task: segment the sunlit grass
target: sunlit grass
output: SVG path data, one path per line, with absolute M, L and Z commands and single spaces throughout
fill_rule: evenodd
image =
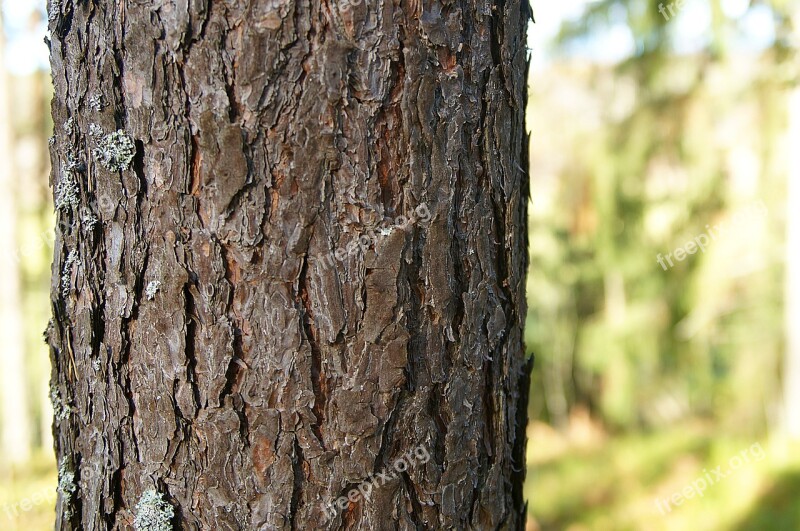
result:
M 713 426 L 700 423 L 686 423 L 655 432 L 615 437 L 603 436 L 600 432 L 576 442 L 571 435 L 560 436 L 542 424 L 533 424 L 529 434 L 527 496 L 529 500 L 530 529 L 553 530 L 649 530 L 726 529 L 741 531 L 800 529 L 800 507 L 795 500 L 800 488 L 800 454 L 797 447 L 780 441 L 756 440 L 725 435 L 715 431 Z M 699 478 L 710 478 L 709 484 L 700 495 L 690 487 Z M 732 470 L 729 465 L 732 459 L 746 454 L 749 460 Z M 688 491 L 690 498 L 679 498 L 680 504 L 666 503 L 674 494 Z M 729 474 L 724 478 L 714 477 L 713 472 L 719 466 Z
M 43 454 L 36 457 L 31 464 L 4 471 L 0 481 L 0 529 L 7 531 L 37 531 L 52 530 L 54 525 L 57 478 L 57 474 L 54 459 L 48 454 Z

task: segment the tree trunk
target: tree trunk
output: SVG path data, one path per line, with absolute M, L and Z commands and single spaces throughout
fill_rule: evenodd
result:
M 800 440 L 800 257 L 798 253 L 800 246 L 800 214 L 797 210 L 797 205 L 800 200 L 800 154 L 797 150 L 797 146 L 800 141 L 800 88 L 795 88 L 788 94 L 788 131 L 786 141 L 787 151 L 789 156 L 788 167 L 786 201 L 785 285 L 785 351 L 783 371 L 783 430 L 792 440 Z M 800 38 L 800 8 L 796 8 L 792 18 L 796 36 Z
M 51 290 L 54 318 L 48 330 L 53 366 L 56 450 L 61 464 L 57 528 L 62 529 L 387 529 L 521 529 L 524 525 L 523 481 L 528 370 L 523 348 L 527 254 L 527 135 L 525 131 L 527 3 L 376 1 L 327 2 L 288 0 L 102 2 L 65 0 L 50 7 L 56 139 L 51 151 L 58 223 Z

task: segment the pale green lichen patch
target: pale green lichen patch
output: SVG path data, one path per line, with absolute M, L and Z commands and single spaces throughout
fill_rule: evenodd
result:
M 155 280 L 149 283 L 145 290 L 145 294 L 148 300 L 153 300 L 160 289 L 161 285 L 161 281 Z
M 88 231 L 92 230 L 98 221 L 97 217 L 88 209 L 82 213 L 81 220 L 85 229 Z
M 79 203 L 79 190 L 77 184 L 71 171 L 65 171 L 56 186 L 55 195 L 55 206 L 57 210 L 68 210 Z
M 95 94 L 91 96 L 88 102 L 90 109 L 96 112 L 101 111 L 106 105 L 103 96 L 100 94 Z
M 171 522 L 174 517 L 174 508 L 168 502 L 164 500 L 162 494 L 152 489 L 144 493 L 136 506 L 136 511 L 134 519 L 134 529 L 137 531 L 172 531 L 173 527 Z
M 80 259 L 77 250 L 72 249 L 68 255 L 64 265 L 61 278 L 61 288 L 62 294 L 65 298 L 69 295 L 71 287 L 71 277 L 73 266 Z
M 77 485 L 75 479 L 75 474 L 69 460 L 66 457 L 61 460 L 58 472 L 59 481 L 57 490 L 61 494 L 63 506 L 66 507 L 65 512 L 67 516 L 72 515 L 71 502 L 74 495 L 77 491 Z
M 51 0 L 50 7 L 48 10 L 48 19 L 50 23 L 55 23 L 60 15 L 61 0 Z
M 120 129 L 105 136 L 99 141 L 97 146 L 93 151 L 95 157 L 99 163 L 107 169 L 114 172 L 122 171 L 130 167 L 136 152 L 134 142 L 131 137 Z
M 60 392 L 57 387 L 51 385 L 50 393 L 50 397 L 53 409 L 54 417 L 57 422 L 65 420 L 69 417 L 72 412 L 72 407 L 63 400 Z
M 95 123 L 90 123 L 88 131 L 90 137 L 94 138 L 98 138 L 102 137 L 104 133 L 102 127 Z

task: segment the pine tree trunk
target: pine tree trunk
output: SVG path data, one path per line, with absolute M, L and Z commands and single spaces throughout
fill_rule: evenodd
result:
M 52 286 L 53 319 L 47 333 L 52 350 L 56 448 L 61 465 L 57 529 L 75 529 L 191 529 L 521 529 L 524 525 L 523 481 L 528 369 L 523 348 L 526 267 L 527 137 L 525 130 L 527 3 L 422 2 L 281 0 L 104 2 L 64 0 L 50 9 L 56 138 L 51 150 L 58 223 Z

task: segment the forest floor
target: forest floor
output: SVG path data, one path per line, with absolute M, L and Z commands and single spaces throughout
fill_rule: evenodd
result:
M 773 439 L 759 439 L 721 434 L 713 424 L 695 421 L 648 433 L 611 436 L 586 419 L 571 423 L 567 430 L 560 432 L 539 422 L 529 426 L 528 471 L 525 493 L 529 503 L 528 531 L 651 531 L 670 530 L 793 531 L 800 529 L 800 505 L 796 502 L 800 488 L 800 446 Z M 0 531 L 52 531 L 57 475 L 53 458 L 42 453 L 28 466 L 0 472 Z
M 49 453 L 42 453 L 35 456 L 28 466 L 22 466 L 0 472 L 0 531 L 37 531 L 52 530 L 54 525 L 57 479 L 55 460 Z
M 539 422 L 529 426 L 528 469 L 525 491 L 529 504 L 528 531 L 635 531 L 668 530 L 795 531 L 800 529 L 800 505 L 796 502 L 800 488 L 800 446 L 775 439 L 755 439 L 721 434 L 713 424 L 696 421 L 653 432 L 611 437 L 587 421 L 577 427 L 571 425 L 564 435 Z

